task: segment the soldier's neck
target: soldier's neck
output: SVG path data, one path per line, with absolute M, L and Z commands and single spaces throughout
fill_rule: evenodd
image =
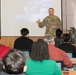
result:
M 50 15 L 50 17 L 54 17 L 54 15 Z

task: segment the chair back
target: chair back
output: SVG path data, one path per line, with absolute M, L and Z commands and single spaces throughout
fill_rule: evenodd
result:
M 73 58 L 73 53 L 71 52 L 67 52 L 66 54 L 69 58 Z
M 56 63 L 60 70 L 63 70 L 63 61 L 56 61 Z
M 29 57 L 30 55 L 29 56 L 29 51 L 21 51 L 26 55 L 24 56 Z

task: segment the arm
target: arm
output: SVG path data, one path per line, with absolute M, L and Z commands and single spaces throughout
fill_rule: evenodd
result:
M 46 24 L 46 18 L 44 19 L 43 20 L 41 23 L 40 19 L 38 20 L 37 21 L 39 27 L 41 28 L 45 26 Z
M 16 50 L 16 39 L 14 43 L 14 47 Z
M 10 51 L 10 48 L 5 46 L 4 45 L 2 49 L 1 47 L 2 51 L 0 54 L 0 58 L 2 58 L 3 59 L 6 54 Z
M 66 67 L 72 67 L 72 63 L 68 56 L 67 56 L 65 52 L 64 51 L 63 57 L 64 55 L 64 59 L 63 62 Z

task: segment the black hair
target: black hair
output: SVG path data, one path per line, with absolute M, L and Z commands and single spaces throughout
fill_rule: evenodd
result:
M 3 60 L 3 64 L 5 68 L 5 70 L 4 68 L 5 72 L 7 72 L 9 74 L 18 74 L 22 73 L 25 65 L 25 58 L 24 54 L 20 51 L 15 49 L 10 50 L 4 57 Z
M 20 31 L 22 36 L 27 36 L 25 35 L 29 34 L 29 30 L 26 28 L 22 28 L 21 31 Z
M 34 42 L 32 46 L 31 55 L 31 59 L 36 61 L 40 61 L 49 59 L 49 54 L 47 41 L 46 43 L 44 40 L 40 39 L 37 40 L 39 41 Z
M 56 32 L 56 37 L 59 37 L 60 38 L 62 34 L 62 30 L 61 29 L 57 29 Z
M 67 34 L 63 34 L 63 41 L 65 42 L 69 42 L 70 40 L 70 35 L 66 33 Z

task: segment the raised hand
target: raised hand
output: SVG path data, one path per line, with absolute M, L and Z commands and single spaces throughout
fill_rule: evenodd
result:
M 41 23 L 40 19 L 39 19 L 35 22 L 39 24 L 40 23 Z

